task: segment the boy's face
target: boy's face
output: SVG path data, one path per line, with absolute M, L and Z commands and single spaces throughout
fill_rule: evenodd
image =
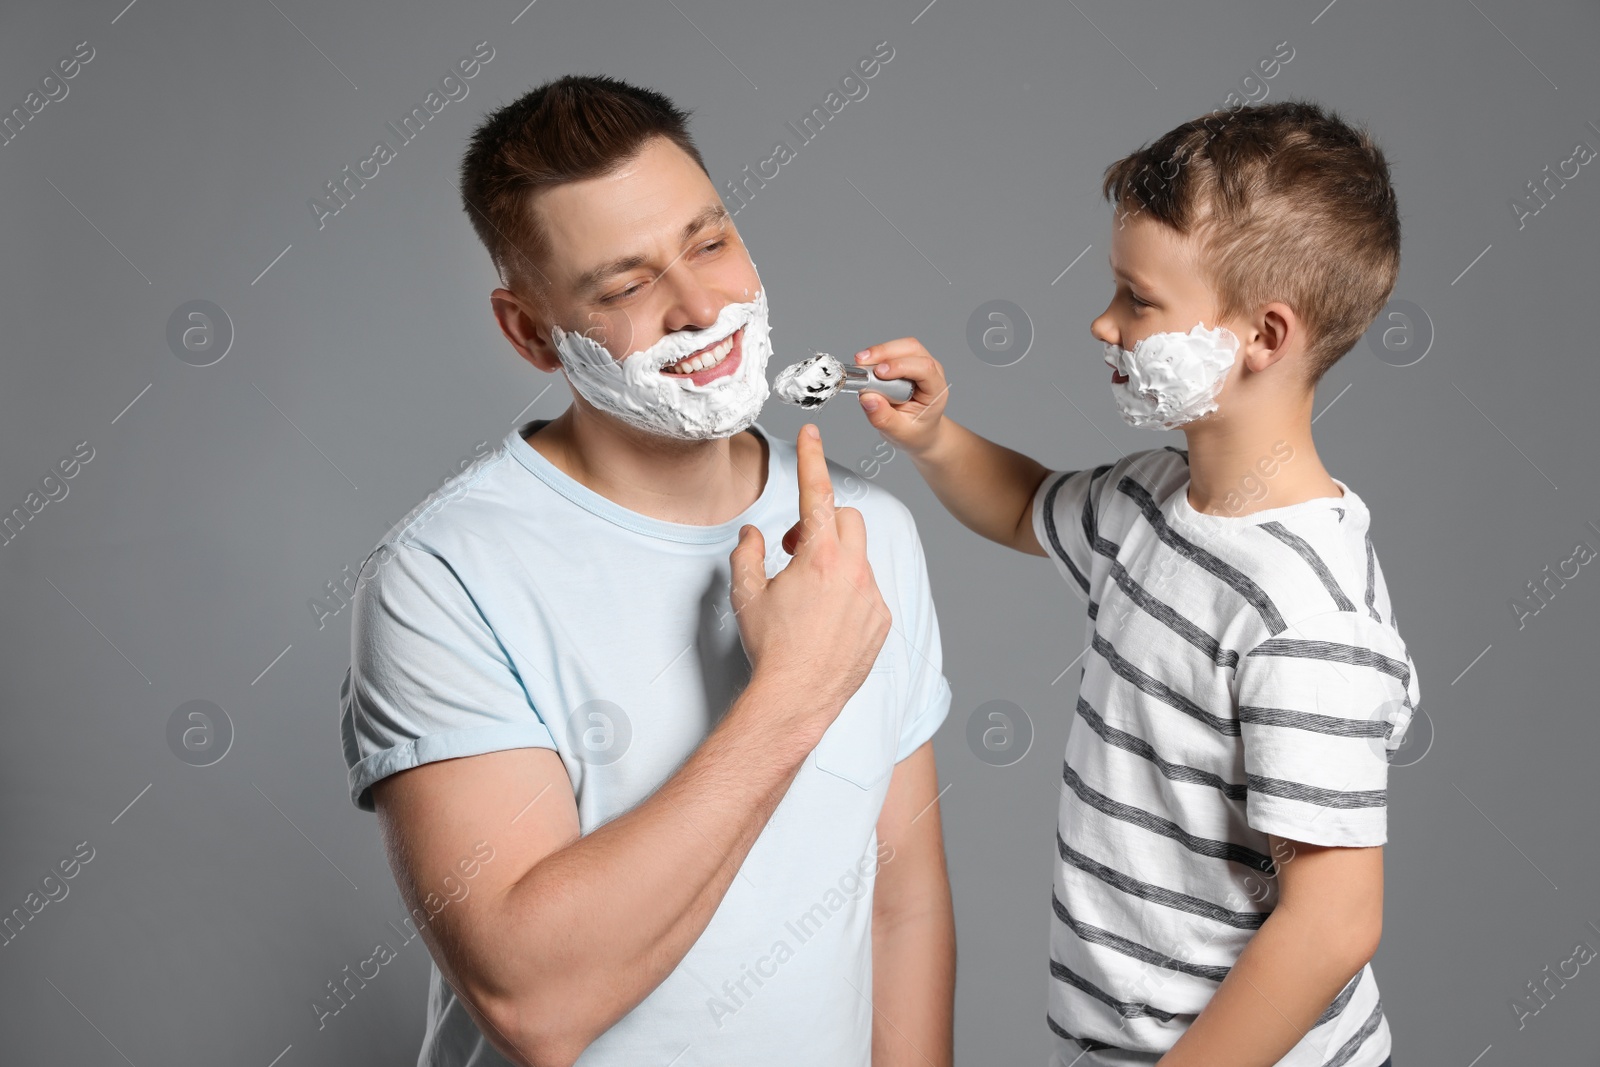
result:
M 1090 325 L 1095 338 L 1128 354 L 1148 339 L 1153 347 L 1144 357 L 1148 362 L 1133 384 L 1124 372 L 1136 373 L 1134 356 L 1124 355 L 1110 370 L 1114 395 L 1129 424 L 1151 428 L 1170 428 L 1221 417 L 1250 357 L 1237 344 L 1252 336 L 1237 319 L 1218 320 L 1218 296 L 1203 274 L 1198 243 L 1192 236 L 1182 235 L 1147 213 L 1117 213 L 1109 257 L 1115 288 L 1110 304 Z M 1192 333 L 1198 325 L 1206 334 Z M 1209 336 L 1221 328 L 1225 333 Z
M 1091 334 L 1101 341 L 1131 350 L 1140 340 L 1160 332 L 1187 332 L 1199 321 L 1212 328 L 1220 324 L 1212 320 L 1217 306 L 1216 294 L 1203 279 L 1194 242 L 1144 213 L 1119 215 L 1114 227 L 1109 258 L 1116 289 L 1108 306 L 1091 324 Z

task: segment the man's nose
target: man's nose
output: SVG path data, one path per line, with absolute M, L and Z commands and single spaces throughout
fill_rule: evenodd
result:
M 713 324 L 728 300 L 710 290 L 693 278 L 672 287 L 672 302 L 667 311 L 667 328 L 672 331 L 704 329 Z

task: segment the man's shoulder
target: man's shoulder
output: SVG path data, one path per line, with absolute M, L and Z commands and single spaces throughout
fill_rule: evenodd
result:
M 500 484 L 510 471 L 509 456 L 503 444 L 459 462 L 457 471 L 448 475 L 403 515 L 389 525 L 369 554 L 392 553 L 403 547 L 440 555 L 464 534 L 479 533 L 500 514 L 505 497 Z

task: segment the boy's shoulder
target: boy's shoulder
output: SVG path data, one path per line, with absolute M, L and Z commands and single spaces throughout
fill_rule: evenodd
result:
M 1189 478 L 1188 451 L 1166 446 L 1128 453 L 1109 463 L 1096 466 L 1091 472 L 1095 512 L 1103 520 L 1120 512 L 1131 518 L 1141 515 L 1151 520 L 1162 511 L 1163 505 L 1178 488 L 1187 485 Z
M 1261 617 L 1268 635 L 1316 617 L 1343 618 L 1349 627 L 1364 632 L 1370 622 L 1398 634 L 1391 599 L 1370 531 L 1371 516 L 1365 501 L 1346 484 L 1334 478 L 1343 493 L 1338 497 L 1320 497 L 1209 524 L 1205 515 L 1183 527 L 1196 535 L 1197 544 L 1236 573 L 1235 584 L 1252 594 L 1242 599 Z

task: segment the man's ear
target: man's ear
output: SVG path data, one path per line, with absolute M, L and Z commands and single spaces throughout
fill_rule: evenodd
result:
M 490 293 L 491 306 L 496 320 L 507 339 L 522 357 L 542 371 L 554 372 L 560 368 L 559 358 L 551 340 L 549 327 L 544 318 L 544 312 L 527 299 L 507 288 L 497 288 Z
M 1293 309 L 1282 301 L 1272 301 L 1260 308 L 1249 323 L 1250 335 L 1243 340 L 1240 357 L 1246 368 L 1253 372 L 1263 371 L 1277 363 L 1300 346 L 1303 327 Z

